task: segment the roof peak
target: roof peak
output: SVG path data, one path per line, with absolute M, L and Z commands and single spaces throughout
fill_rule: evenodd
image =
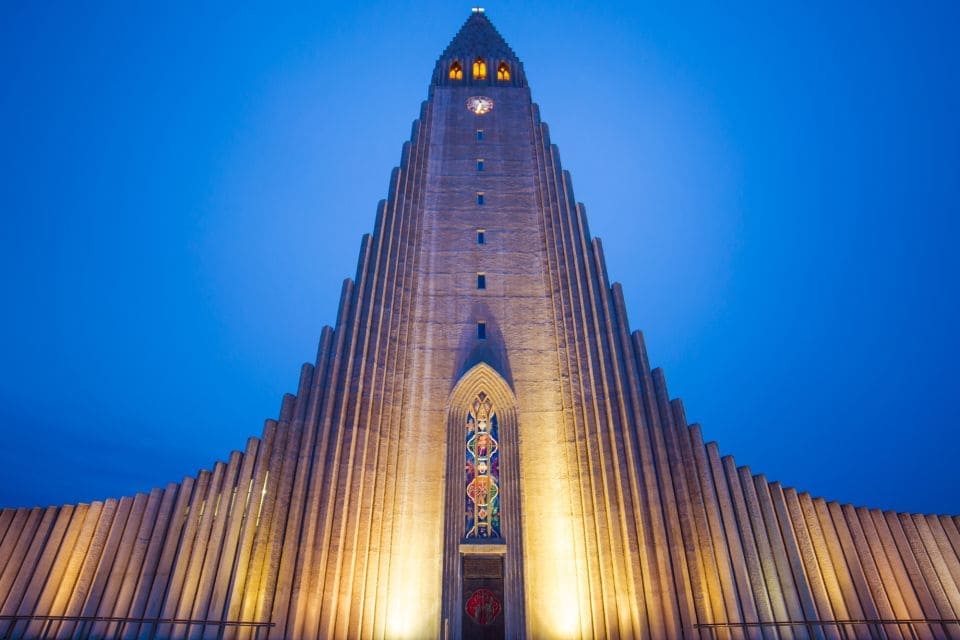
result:
M 526 81 L 521 62 L 507 43 L 490 21 L 482 7 L 475 7 L 439 58 L 435 67 L 431 86 L 475 86 L 526 87 Z
M 516 55 L 488 18 L 483 7 L 474 7 L 463 25 L 443 53 L 443 57 L 454 57 L 466 54 L 471 55 L 485 55 L 516 59 Z

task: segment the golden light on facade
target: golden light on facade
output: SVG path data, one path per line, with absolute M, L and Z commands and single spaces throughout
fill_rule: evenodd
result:
M 550 607 L 548 622 L 539 630 L 535 630 L 531 637 L 538 637 L 562 639 L 572 639 L 581 637 L 581 625 L 576 584 L 578 579 L 574 576 L 570 576 L 571 581 L 558 584 L 556 591 L 556 603 L 566 603 L 566 606 L 559 604 Z
M 433 585 L 437 582 L 437 576 L 431 574 L 428 568 L 412 566 L 416 563 L 408 563 L 403 581 L 395 588 L 391 588 L 387 608 L 385 628 L 386 638 L 401 640 L 435 637 L 440 633 L 438 627 L 439 595 Z
M 582 573 L 577 570 L 576 530 L 583 528 L 582 518 L 574 513 L 572 498 L 568 486 L 569 474 L 563 449 L 563 426 L 559 412 L 536 416 L 521 416 L 524 426 L 542 434 L 543 439 L 522 450 L 521 457 L 525 463 L 521 480 L 525 498 L 524 511 L 539 525 L 525 530 L 525 548 L 526 594 L 529 602 L 538 604 L 528 606 L 528 626 L 533 637 L 554 638 L 573 638 L 581 636 L 580 615 L 582 594 L 589 592 Z
M 196 634 L 232 638 L 458 638 L 482 631 L 485 637 L 574 638 L 788 637 L 792 633 L 752 627 L 699 634 L 710 623 L 823 622 L 824 636 L 849 636 L 836 619 L 931 618 L 949 632 L 960 609 L 960 518 L 875 511 L 831 502 L 772 483 L 721 455 L 668 392 L 662 370 L 651 368 L 642 334 L 630 331 L 621 287 L 609 282 L 600 241 L 590 236 L 585 215 L 529 91 L 523 65 L 478 8 L 436 63 L 433 85 L 378 212 L 373 233 L 364 237 L 356 278 L 345 281 L 336 327 L 323 327 L 315 363 L 303 365 L 296 394 L 285 395 L 279 415 L 227 462 L 139 496 L 75 506 L 0 510 L 0 635 L 14 614 L 27 637 L 36 636 L 48 616 L 101 615 L 91 637 L 108 636 L 108 625 L 193 616 Z M 906 623 L 900 636 L 948 636 Z M 54 622 L 51 636 L 68 637 L 75 620 Z M 232 620 L 262 626 L 240 630 L 213 628 Z M 155 636 L 187 636 L 180 624 Z

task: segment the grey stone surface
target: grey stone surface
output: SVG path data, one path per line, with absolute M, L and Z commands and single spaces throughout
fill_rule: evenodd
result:
M 316 359 L 302 367 L 298 392 L 284 397 L 278 419 L 266 421 L 262 435 L 209 470 L 144 495 L 84 505 L 0 511 L 0 614 L 179 618 L 159 625 L 100 621 L 93 636 L 253 638 L 252 628 L 189 624 L 183 618 L 272 623 L 270 638 L 458 638 L 465 626 L 462 555 L 503 557 L 502 619 L 507 637 L 701 638 L 700 624 L 861 620 L 851 626 L 768 626 L 717 630 L 715 638 L 943 637 L 960 629 L 957 625 L 866 623 L 862 619 L 956 619 L 960 613 L 960 521 L 956 517 L 887 513 L 828 502 L 754 475 L 702 439 L 699 425 L 688 425 L 681 401 L 670 398 L 663 371 L 651 368 L 642 334 L 630 331 L 621 286 L 608 280 L 601 243 L 590 236 L 585 215 L 529 91 L 522 63 L 482 13 L 473 13 L 438 61 L 429 90 L 370 234 L 363 238 L 355 277 L 344 282 L 336 326 L 322 328 Z M 464 422 L 480 392 L 489 397 L 500 420 L 501 537 L 489 546 L 465 538 Z M 0 633 L 38 634 L 42 622 L 0 623 Z M 491 98 L 494 109 L 480 116 L 466 108 L 469 96 Z M 52 627 L 62 638 L 79 635 L 80 625 L 70 620 Z M 487 78 L 472 78 L 472 64 L 479 56 L 487 65 Z M 462 79 L 447 76 L 454 60 L 462 67 Z M 501 62 L 510 69 L 510 80 L 496 79 Z M 486 322 L 487 338 L 477 338 L 476 322 Z M 476 274 L 486 274 L 486 289 L 476 288 Z M 476 244 L 476 229 L 485 229 L 485 245 Z

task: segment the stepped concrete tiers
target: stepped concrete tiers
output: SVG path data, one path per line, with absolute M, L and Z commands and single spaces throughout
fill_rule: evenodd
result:
M 592 236 L 527 84 L 522 64 L 481 11 L 475 10 L 440 58 L 428 94 L 376 216 L 373 234 L 363 237 L 356 277 L 344 283 L 336 327 L 322 329 L 316 362 L 302 366 L 297 394 L 284 396 L 279 418 L 214 468 L 145 494 L 78 505 L 0 511 L 0 616 L 0 637 L 11 637 L 304 638 L 938 638 L 960 637 L 960 518 L 880 511 L 825 501 L 739 467 L 687 423 L 681 401 L 670 399 L 662 371 L 650 367 L 642 335 L 629 329 L 621 287 L 609 282 L 600 242 Z M 271 622 L 269 629 L 240 626 L 239 622 Z

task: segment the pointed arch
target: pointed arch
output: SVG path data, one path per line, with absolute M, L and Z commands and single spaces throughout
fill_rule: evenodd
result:
M 516 403 L 516 398 L 509 384 L 503 376 L 487 362 L 479 362 L 464 373 L 460 378 L 451 391 L 448 402 L 449 411 L 458 406 L 465 406 L 475 398 L 481 392 L 486 393 L 491 399 L 494 404 L 502 409 L 515 409 Z
M 454 433 L 448 434 L 452 457 L 456 457 L 462 470 L 462 477 L 451 479 L 453 485 L 460 484 L 459 513 L 463 514 L 460 533 L 463 542 L 503 540 L 505 534 L 501 524 L 501 499 L 504 486 L 501 477 L 502 425 L 509 434 L 511 425 L 515 425 L 516 399 L 507 381 L 488 363 L 480 362 L 463 374 L 451 392 L 448 411 L 448 428 Z
M 485 80 L 487 77 L 487 66 L 485 60 L 478 56 L 473 62 L 472 71 L 472 76 L 474 80 Z
M 460 629 L 465 609 L 465 580 L 464 563 L 469 559 L 485 558 L 502 567 L 503 575 L 522 576 L 523 572 L 522 524 L 520 510 L 520 475 L 518 407 L 516 397 L 507 379 L 489 363 L 482 361 L 465 371 L 454 385 L 448 397 L 447 410 L 443 591 L 442 600 L 443 617 L 448 620 L 451 629 Z M 469 494 L 469 463 L 478 465 L 483 461 L 492 466 L 493 456 L 481 456 L 475 447 L 470 451 L 470 436 L 484 432 L 477 427 L 471 435 L 469 424 L 471 416 L 476 424 L 485 409 L 489 409 L 486 415 L 491 427 L 496 416 L 496 452 L 500 456 L 495 499 L 499 500 L 500 526 L 496 536 L 471 535 L 470 513 L 477 514 L 477 505 Z M 508 580 L 503 583 L 502 603 L 507 637 L 519 637 L 525 627 L 523 580 Z M 485 432 L 493 435 L 492 427 Z
M 497 70 L 497 81 L 510 81 L 511 77 L 511 73 L 509 64 L 505 61 L 500 61 Z
M 459 60 L 454 60 L 449 67 L 448 78 L 452 80 L 463 80 L 463 68 Z

